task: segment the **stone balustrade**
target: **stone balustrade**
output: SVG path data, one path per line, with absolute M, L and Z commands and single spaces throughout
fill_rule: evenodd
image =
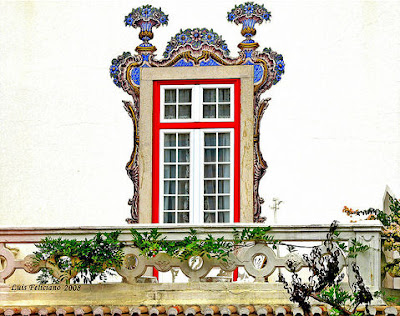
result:
M 176 268 L 181 270 L 188 279 L 189 284 L 141 284 L 141 290 L 149 286 L 146 292 L 137 291 L 138 299 L 141 293 L 147 297 L 152 293 L 157 297 L 162 290 L 165 298 L 172 305 L 171 298 L 178 292 L 183 294 L 179 297 L 190 301 L 187 291 L 191 288 L 192 294 L 203 291 L 195 284 L 206 284 L 201 281 L 229 281 L 228 283 L 211 285 L 209 282 L 206 288 L 221 291 L 218 295 L 211 291 L 207 302 L 212 303 L 212 298 L 222 298 L 228 290 L 230 297 L 235 290 L 248 290 L 247 298 L 255 289 L 271 293 L 271 299 L 279 291 L 282 297 L 285 292 L 281 284 L 275 283 L 270 279 L 265 283 L 269 276 L 278 268 L 283 270 L 288 269 L 287 264 L 288 260 L 294 262 L 298 270 L 304 268 L 305 264 L 301 256 L 295 252 L 281 255 L 268 244 L 251 242 L 229 254 L 226 261 L 203 257 L 193 257 L 185 261 L 170 257 L 164 253 L 160 253 L 151 258 L 143 257 L 138 249 L 128 245 L 132 238 L 129 227 L 83 227 L 61 228 L 0 228 L 0 257 L 1 261 L 0 274 L 0 298 L 3 293 L 8 299 L 12 298 L 12 292 L 17 293 L 18 289 L 11 289 L 12 285 L 6 281 L 19 269 L 29 273 L 37 273 L 46 263 L 36 264 L 32 254 L 27 254 L 21 259 L 16 259 L 16 253 L 21 245 L 38 243 L 44 237 L 76 239 L 90 238 L 98 232 L 111 232 L 117 230 L 121 230 L 120 240 L 128 244 L 124 249 L 125 255 L 122 266 L 115 271 L 122 277 L 123 283 L 82 285 L 82 293 L 98 291 L 106 286 L 118 288 L 118 293 L 123 293 L 125 287 L 135 288 L 136 284 L 143 281 L 146 270 L 152 267 L 161 272 L 166 272 Z M 369 221 L 363 223 L 339 225 L 340 240 L 347 242 L 353 238 L 371 247 L 366 252 L 358 254 L 357 258 L 346 258 L 345 254 L 341 255 L 340 263 L 345 270 L 351 261 L 355 261 L 359 267 L 365 283 L 373 292 L 381 289 L 381 237 L 382 227 L 379 222 Z M 177 226 L 135 225 L 134 228 L 140 232 L 148 231 L 155 227 L 169 240 L 180 240 L 187 236 L 193 227 L 196 231 L 199 239 L 205 239 L 209 233 L 216 238 L 224 236 L 225 240 L 233 240 L 233 229 L 264 227 L 258 224 L 236 224 L 232 225 L 206 226 L 208 225 L 194 226 L 185 225 Z M 268 234 L 286 244 L 321 245 L 329 231 L 329 225 L 318 225 L 296 226 L 274 225 Z M 213 267 L 218 267 L 227 272 L 240 268 L 253 278 L 257 287 L 247 283 L 234 282 L 228 277 L 206 277 Z M 353 277 L 351 269 L 347 269 L 348 278 L 351 282 Z M 30 289 L 21 290 L 25 293 Z M 94 290 L 97 286 L 99 290 Z M 290 303 L 286 298 L 286 303 Z
M 232 271 L 239 267 L 243 267 L 250 276 L 254 277 L 256 282 L 262 282 L 278 268 L 287 268 L 287 263 L 289 259 L 295 262 L 299 269 L 305 266 L 301 256 L 295 253 L 290 253 L 285 256 L 278 256 L 271 246 L 264 243 L 249 244 L 245 247 L 242 247 L 229 255 L 226 261 L 209 258 L 192 257 L 191 260 L 185 261 L 170 257 L 164 253 L 160 253 L 152 258 L 147 258 L 140 255 L 139 249 L 131 247 L 125 247 L 125 259 L 123 265 L 116 271 L 129 283 L 135 283 L 145 272 L 147 267 L 154 267 L 161 272 L 169 271 L 174 267 L 178 268 L 188 277 L 190 282 L 197 282 L 206 276 L 213 267 L 218 267 L 226 271 Z M 54 237 L 75 238 L 79 239 L 88 238 L 98 232 L 110 232 L 118 229 L 122 231 L 120 239 L 128 244 L 131 239 L 131 235 L 128 228 L 116 227 L 74 227 L 72 228 L 0 228 L 0 255 L 4 268 L 0 273 L 0 282 L 4 284 L 6 279 L 12 275 L 16 269 L 23 269 L 29 273 L 37 273 L 41 266 L 35 266 L 32 255 L 27 255 L 23 260 L 16 260 L 12 249 L 7 248 L 7 244 L 13 244 L 38 243 L 43 237 Z M 374 288 L 380 288 L 380 237 L 382 228 L 378 222 L 369 221 L 362 224 L 345 224 L 339 226 L 340 239 L 344 241 L 355 239 L 371 247 L 366 253 L 359 254 L 355 260 L 359 267 L 367 285 Z M 239 230 L 246 227 L 261 227 L 257 224 L 238 224 L 234 226 L 230 225 L 212 226 L 203 225 L 194 227 L 186 225 L 178 226 L 158 226 L 158 231 L 164 235 L 169 240 L 180 240 L 189 234 L 190 228 L 196 229 L 199 239 L 206 238 L 208 234 L 212 234 L 215 238 L 223 237 L 227 240 L 233 240 L 233 227 Z M 329 230 L 329 225 L 288 226 L 278 225 L 272 227 L 269 234 L 277 240 L 287 243 L 312 242 L 320 242 L 324 240 Z M 148 231 L 157 225 L 135 225 L 134 227 L 140 232 Z M 343 255 L 342 262 L 343 266 L 349 261 Z

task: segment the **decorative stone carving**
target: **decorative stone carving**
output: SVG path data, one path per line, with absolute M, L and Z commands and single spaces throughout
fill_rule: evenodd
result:
M 157 259 L 155 262 L 155 267 L 158 271 L 162 272 L 166 272 L 170 270 L 171 268 L 171 257 L 169 256 L 165 253 L 162 253 L 157 255 Z
M 133 103 L 124 100 L 124 106 L 133 121 L 134 129 L 134 143 L 131 158 L 126 167 L 127 173 L 133 183 L 133 196 L 128 203 L 131 207 L 131 217 L 127 219 L 128 223 L 139 223 L 138 202 L 139 198 L 138 193 L 139 184 L 137 156 L 139 148 L 139 141 L 138 128 L 140 113 L 140 68 L 147 67 L 187 67 L 249 65 L 254 66 L 254 159 L 253 222 L 264 222 L 265 218 L 261 217 L 261 205 L 264 201 L 259 195 L 258 189 L 260 180 L 265 173 L 267 165 L 262 156 L 259 145 L 259 124 L 263 114 L 268 105 L 269 99 L 260 100 L 261 94 L 280 81 L 285 67 L 282 56 L 268 48 L 260 52 L 256 49 L 260 46 L 252 38 L 256 32 L 255 25 L 270 20 L 271 13 L 262 6 L 250 2 L 235 7 L 227 16 L 228 21 L 238 24 L 242 24 L 242 34 L 245 38 L 239 45 L 239 56 L 235 58 L 229 57 L 230 52 L 223 38 L 212 30 L 204 28 L 197 28 L 182 30 L 170 39 L 163 55 L 164 59 L 156 60 L 154 53 L 157 48 L 148 42 L 154 37 L 152 29 L 168 23 L 168 16 L 162 11 L 149 5 L 134 9 L 125 18 L 125 25 L 140 29 L 139 37 L 143 42 L 135 48 L 137 55 L 126 52 L 111 61 L 110 75 L 115 85 L 121 88 L 133 97 Z
M 206 276 L 211 270 L 213 266 L 212 261 L 205 257 L 201 259 L 203 261 L 201 265 L 196 262 L 196 264 L 192 266 L 190 264 L 190 260 L 184 261 L 180 266 L 182 272 L 188 277 L 190 282 L 200 282 L 200 279 Z
M 0 277 L 0 283 L 4 283 L 7 278 L 13 274 L 16 268 L 16 261 L 14 255 L 14 254 L 10 249 L 6 247 L 4 243 L 0 243 L 0 258 L 2 258 L 1 264 Z
M 136 283 L 138 277 L 142 276 L 145 272 L 147 267 L 147 263 L 148 259 L 142 256 L 140 258 L 140 251 L 138 248 L 126 247 L 124 249 L 125 253 L 125 257 L 130 259 L 124 259 L 123 265 L 119 268 L 116 269 L 117 273 L 123 277 L 124 281 L 131 283 Z M 133 269 L 131 263 L 131 259 L 132 261 L 133 256 L 137 258 L 136 264 Z
M 43 265 L 42 263 L 37 262 L 34 255 L 29 255 L 25 257 L 23 262 L 24 269 L 26 272 L 34 274 L 35 273 L 39 272 L 39 271 Z
M 304 265 L 305 267 L 305 263 L 304 261 L 300 255 L 296 253 L 290 253 L 284 257 L 285 263 L 285 268 L 289 271 L 291 271 L 288 264 L 290 260 L 291 263 L 291 267 L 294 267 L 296 272 L 300 270 Z
M 224 261 L 220 260 L 219 265 L 222 270 L 231 272 L 235 270 L 238 264 L 238 262 L 235 256 L 231 253 L 230 253 L 228 257 L 227 256 L 226 261 Z
M 247 245 L 234 253 L 230 253 L 226 260 L 219 260 L 215 258 L 200 257 L 196 256 L 183 261 L 177 258 L 173 258 L 165 253 L 159 253 L 155 256 L 151 258 L 147 258 L 140 255 L 139 249 L 130 247 L 124 248 L 125 256 L 122 267 L 116 270 L 126 282 L 131 283 L 153 282 L 150 280 L 140 280 L 142 279 L 147 267 L 153 267 L 161 272 L 174 271 L 177 275 L 178 268 L 188 277 L 190 282 L 225 282 L 231 281 L 231 277 L 227 274 L 239 267 L 244 267 L 247 274 L 255 278 L 255 282 L 264 282 L 265 277 L 269 276 L 279 267 L 284 267 L 290 271 L 288 264 L 289 260 L 293 263 L 297 271 L 306 266 L 305 262 L 299 254 L 295 253 L 290 253 L 283 257 L 278 257 L 272 249 L 265 243 L 261 243 Z M 213 267 L 219 267 L 223 271 L 217 277 L 206 277 Z M 346 262 L 342 253 L 339 259 L 339 264 L 342 270 Z M 322 253 L 327 253 L 327 249 L 325 245 L 320 246 Z
M 258 243 L 253 246 L 249 248 L 245 251 L 241 253 L 238 259 L 242 262 L 247 273 L 254 277 L 256 282 L 264 282 L 264 277 L 268 276 L 273 273 L 276 267 L 276 257 L 274 251 L 266 245 L 262 243 Z M 265 264 L 260 267 L 255 266 L 254 257 L 262 255 L 266 258 Z
M 123 264 L 126 269 L 130 270 L 134 270 L 136 268 L 138 259 L 135 255 L 131 254 L 127 254 L 124 259 L 124 260 Z

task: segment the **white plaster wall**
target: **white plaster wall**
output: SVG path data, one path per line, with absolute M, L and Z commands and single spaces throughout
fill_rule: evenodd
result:
M 112 59 L 124 51 L 132 51 L 139 44 L 138 31 L 124 26 L 123 20 L 132 8 L 148 3 L 162 8 L 170 17 L 169 26 L 156 29 L 154 42 L 160 57 L 168 40 L 182 28 L 195 27 L 211 27 L 226 40 L 233 56 L 237 54 L 236 46 L 242 39 L 239 26 L 226 22 L 226 12 L 241 1 L 149 1 L 3 1 L 0 8 L 0 226 L 15 226 L 123 225 L 129 214 L 128 200 L 132 193 L 132 185 L 123 168 L 131 155 L 132 139 L 132 123 L 122 107 L 122 99 L 129 100 L 129 96 L 114 86 L 108 74 L 108 68 Z M 262 2 L 272 13 L 272 22 L 257 27 L 256 39 L 262 48 L 269 47 L 283 54 L 287 68 L 282 81 L 264 95 L 273 98 L 262 122 L 262 149 L 269 168 L 260 189 L 266 201 L 264 211 L 270 223 L 274 219 L 268 206 L 275 195 L 284 201 L 278 214 L 278 223 L 328 222 L 341 216 L 341 209 L 345 205 L 363 208 L 382 206 L 382 195 L 387 184 L 399 195 L 400 185 L 400 92 L 399 88 L 400 58 L 400 1 L 289 1 L 281 0 Z

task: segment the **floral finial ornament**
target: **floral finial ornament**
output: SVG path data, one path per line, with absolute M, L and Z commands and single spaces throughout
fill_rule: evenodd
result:
M 182 30 L 173 37 L 171 39 L 168 43 L 165 51 L 163 54 L 164 58 L 168 58 L 168 57 L 172 52 L 177 50 L 181 47 L 188 46 L 195 50 L 199 50 L 203 44 L 214 47 L 222 51 L 225 56 L 229 55 L 229 50 L 225 42 L 220 35 L 219 35 L 212 30 L 213 29 L 209 30 L 205 28 L 196 28 L 190 29 Z
M 154 51 L 155 47 L 151 44 L 149 42 L 153 37 L 152 27 L 157 28 L 162 25 L 168 25 L 168 16 L 160 8 L 156 8 L 150 5 L 144 5 L 144 6 L 134 9 L 125 17 L 124 21 L 126 26 L 130 26 L 134 28 L 140 28 L 139 38 L 144 42 L 137 47 L 141 51 L 146 50 Z
M 242 43 L 254 43 L 254 41 L 250 38 L 256 34 L 256 30 L 254 27 L 256 23 L 261 24 L 265 21 L 269 21 L 271 17 L 271 12 L 268 11 L 263 5 L 255 4 L 252 2 L 246 2 L 246 3 L 235 6 L 231 11 L 227 13 L 227 20 L 236 24 L 242 24 L 242 29 L 241 34 L 246 38 Z

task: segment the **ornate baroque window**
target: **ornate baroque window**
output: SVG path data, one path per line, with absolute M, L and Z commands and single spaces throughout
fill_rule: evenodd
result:
M 262 94 L 280 81 L 285 69 L 283 57 L 269 48 L 258 50 L 259 45 L 252 38 L 256 33 L 255 25 L 270 21 L 271 14 L 263 5 L 247 2 L 236 6 L 227 15 L 227 21 L 242 25 L 241 34 L 245 37 L 238 45 L 240 50 L 238 56 L 232 57 L 225 41 L 211 29 L 197 28 L 182 30 L 170 39 L 160 59 L 154 53 L 157 49 L 150 42 L 153 37 L 153 29 L 168 24 L 168 16 L 160 9 L 147 5 L 133 9 L 125 18 L 125 25 L 140 29 L 139 38 L 143 41 L 135 48 L 136 54 L 126 52 L 111 61 L 110 72 L 114 84 L 132 96 L 133 101 L 124 101 L 124 106 L 133 121 L 134 133 L 133 152 L 125 168 L 133 184 L 133 195 L 129 202 L 131 209 L 131 217 L 127 219 L 127 223 L 174 223 L 179 224 L 249 222 L 262 222 L 266 219 L 260 215 L 263 200 L 259 195 L 259 183 L 267 167 L 260 150 L 259 123 L 270 99 L 261 99 Z

